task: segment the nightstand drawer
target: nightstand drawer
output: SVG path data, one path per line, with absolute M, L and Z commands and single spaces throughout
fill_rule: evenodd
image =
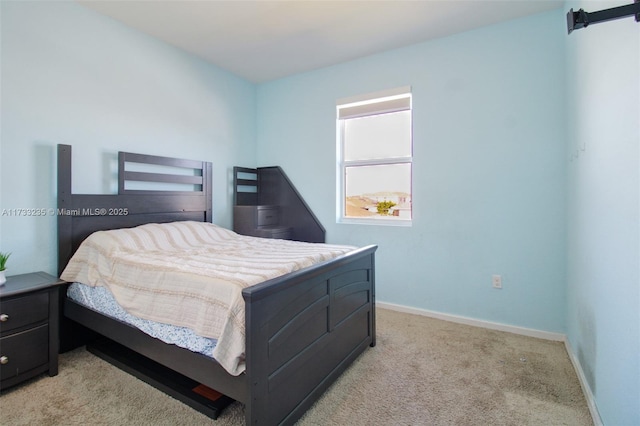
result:
M 0 332 L 5 332 L 16 329 L 31 324 L 47 320 L 49 315 L 49 292 L 42 292 L 29 295 L 0 301 Z
M 49 328 L 47 324 L 19 333 L 14 334 L 0 339 L 0 379 L 1 381 L 27 373 L 35 368 L 48 364 L 49 360 Z
M 258 206 L 257 213 L 257 226 L 259 227 L 266 226 L 270 226 L 277 225 L 279 221 L 278 207 L 270 207 Z

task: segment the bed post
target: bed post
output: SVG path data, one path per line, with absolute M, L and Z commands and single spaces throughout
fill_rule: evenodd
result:
M 69 208 L 70 197 L 72 193 L 71 158 L 71 146 L 59 144 L 57 147 L 57 185 L 58 189 L 57 198 L 57 209 L 56 213 L 57 219 L 58 245 L 58 275 L 60 275 L 72 255 L 72 219 L 70 215 L 63 214 L 64 210 Z
M 57 208 L 56 212 L 58 239 L 58 275 L 59 277 L 73 254 L 73 232 L 72 215 L 69 211 L 73 208 L 72 199 L 72 162 L 71 145 L 58 144 L 57 149 Z M 63 353 L 83 345 L 94 338 L 94 334 L 86 328 L 64 317 L 64 301 L 66 297 L 67 284 L 59 293 L 60 297 L 59 302 L 59 352 Z
M 213 202 L 212 193 L 212 162 L 204 162 L 202 172 L 203 177 L 202 190 L 205 195 L 206 199 L 205 204 L 206 208 L 205 215 L 205 222 L 213 223 L 213 217 L 212 206 Z

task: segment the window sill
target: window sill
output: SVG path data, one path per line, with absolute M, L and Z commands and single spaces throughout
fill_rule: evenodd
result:
M 375 218 L 338 218 L 336 222 L 337 224 L 356 225 L 364 225 L 385 226 L 412 227 L 412 219 L 397 219 Z

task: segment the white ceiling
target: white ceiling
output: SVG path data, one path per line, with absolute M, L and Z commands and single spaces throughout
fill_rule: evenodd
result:
M 286 1 L 152 0 L 78 0 L 85 6 L 200 57 L 217 66 L 256 83 L 263 82 L 331 65 L 380 52 L 496 23 L 561 7 L 564 2 L 549 0 L 411 0 L 371 1 L 293 0 Z

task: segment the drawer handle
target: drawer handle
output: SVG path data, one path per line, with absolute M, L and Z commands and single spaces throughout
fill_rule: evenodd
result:
M 0 314 L 0 322 L 4 322 L 8 321 L 9 317 L 7 314 Z
M 1 356 L 0 359 L 0 364 L 4 365 L 7 364 L 8 364 L 9 360 L 10 359 L 6 356 Z

